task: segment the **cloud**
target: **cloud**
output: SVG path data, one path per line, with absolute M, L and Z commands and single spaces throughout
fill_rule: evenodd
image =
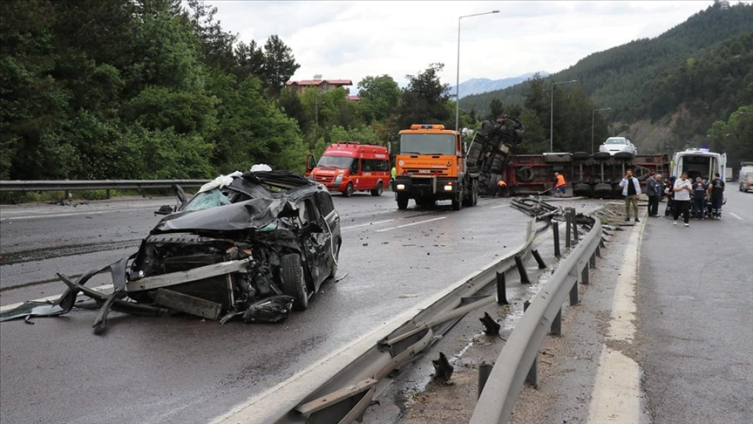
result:
M 326 78 L 351 78 L 355 84 L 365 76 L 389 74 L 403 86 L 406 82 L 405 75 L 423 71 L 431 63 L 445 63 L 442 81 L 454 85 L 456 76 L 458 16 L 500 10 L 495 14 L 464 18 L 461 27 L 461 81 L 473 78 L 500 79 L 537 71 L 558 72 L 590 54 L 623 44 L 639 38 L 654 37 L 684 21 L 693 14 L 710 6 L 713 1 L 701 1 L 529 2 L 413 2 L 409 1 L 325 2 L 268 2 L 216 1 L 208 2 L 218 8 L 217 19 L 221 20 L 224 29 L 238 33 L 243 41 L 255 40 L 262 45 L 270 35 L 277 34 L 290 47 L 301 66 L 293 79 L 308 79 L 319 73 Z

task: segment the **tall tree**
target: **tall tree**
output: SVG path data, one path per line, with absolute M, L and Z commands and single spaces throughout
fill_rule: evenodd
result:
M 399 102 L 401 93 L 398 85 L 390 75 L 382 75 L 380 76 L 369 76 L 365 77 L 358 83 L 359 95 L 361 102 L 359 106 L 364 117 L 367 122 L 378 121 L 382 121 L 394 114 L 397 109 Z
M 235 64 L 233 71 L 239 81 L 243 81 L 248 77 L 252 75 L 261 79 L 265 78 L 265 56 L 263 51 L 253 39 L 248 44 L 241 42 L 235 47 Z
M 398 122 L 401 128 L 409 128 L 410 124 L 421 123 L 441 123 L 450 124 L 451 113 L 447 106 L 449 98 L 449 85 L 440 83 L 439 74 L 445 65 L 438 63 L 433 63 L 425 70 L 415 75 L 406 75 L 409 81 L 408 86 L 402 91 Z
M 279 95 L 284 85 L 296 71 L 300 66 L 295 60 L 291 49 L 276 35 L 271 35 L 265 44 L 264 49 L 264 70 L 268 91 L 274 96 Z

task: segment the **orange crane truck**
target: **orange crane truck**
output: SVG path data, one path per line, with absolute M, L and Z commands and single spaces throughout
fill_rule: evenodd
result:
M 473 206 L 477 204 L 479 191 L 478 173 L 469 172 L 466 165 L 465 148 L 460 132 L 445 129 L 443 125 L 431 124 L 413 124 L 411 128 L 399 132 L 399 152 L 396 156 L 396 175 L 394 186 L 398 208 L 402 210 L 407 208 L 410 198 L 419 206 L 431 206 L 438 200 L 451 200 L 453 209 L 460 210 L 464 206 Z

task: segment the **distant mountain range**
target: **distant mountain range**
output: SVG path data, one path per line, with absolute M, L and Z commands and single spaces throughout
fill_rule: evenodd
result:
M 461 83 L 460 86 L 460 98 L 472 95 L 503 89 L 525 81 L 531 78 L 536 73 L 528 73 L 526 74 L 515 77 L 493 80 L 485 78 L 474 78 Z M 453 97 L 456 89 L 455 86 L 451 86 L 449 94 Z M 543 77 L 550 75 L 548 72 L 540 71 L 539 74 Z

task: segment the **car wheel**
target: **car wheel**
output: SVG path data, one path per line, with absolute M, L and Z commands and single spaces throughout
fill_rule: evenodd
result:
M 343 192 L 344 197 L 351 197 L 354 191 L 354 189 L 352 183 L 349 182 L 346 188 Z
M 372 190 L 371 191 L 371 195 L 374 196 L 381 196 L 383 192 L 383 190 L 382 181 L 379 181 L 376 188 Z
M 308 305 L 308 291 L 306 287 L 301 259 L 298 254 L 287 254 L 282 256 L 280 267 L 280 279 L 283 293 L 294 298 L 293 310 L 301 311 L 307 309 Z
M 398 208 L 401 210 L 403 210 L 407 209 L 409 199 L 407 195 L 403 193 L 397 193 L 397 198 L 396 196 Z

